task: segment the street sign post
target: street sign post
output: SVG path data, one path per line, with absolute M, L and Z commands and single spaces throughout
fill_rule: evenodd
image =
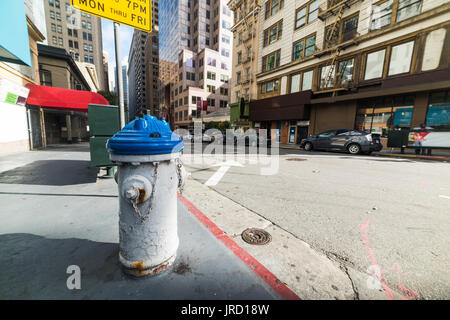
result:
M 71 5 L 78 10 L 104 18 L 112 21 L 130 26 L 150 33 L 152 30 L 152 0 L 71 0 Z

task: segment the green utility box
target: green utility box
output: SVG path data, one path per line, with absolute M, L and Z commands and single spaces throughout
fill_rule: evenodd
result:
M 88 107 L 88 120 L 90 135 L 90 153 L 92 165 L 99 167 L 113 167 L 114 165 L 109 158 L 109 154 L 106 148 L 106 144 L 107 140 L 120 130 L 119 113 L 119 109 L 117 106 L 103 105 L 98 105 L 90 104 Z
M 408 143 L 409 128 L 399 128 L 395 129 L 390 129 L 388 132 L 388 136 L 387 147 L 394 148 L 403 148 L 407 147 Z

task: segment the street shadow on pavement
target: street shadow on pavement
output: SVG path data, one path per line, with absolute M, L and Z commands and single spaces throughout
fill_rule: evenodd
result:
M 151 277 L 137 278 L 127 275 L 122 271 L 118 257 L 119 243 L 106 243 L 77 238 L 51 239 L 27 233 L 0 234 L 0 247 L 2 251 L 0 258 L 0 300 L 19 299 L 73 299 L 77 300 L 96 299 L 217 299 L 271 299 L 275 298 L 262 287 L 259 280 L 250 279 L 246 272 L 237 272 L 233 262 L 231 266 L 212 261 L 206 256 L 191 259 L 196 250 L 188 239 L 181 238 L 179 252 L 173 266 L 163 273 Z M 67 272 L 69 266 L 74 265 L 80 267 L 80 279 L 81 289 L 68 289 L 67 282 L 72 283 L 73 271 Z M 230 278 L 233 273 L 236 279 Z M 209 272 L 204 273 L 206 267 Z M 213 257 L 216 259 L 221 255 Z
M 99 169 L 96 167 L 91 166 L 90 161 L 84 160 L 64 160 L 43 160 L 35 161 L 24 166 L 5 171 L 0 173 L 0 183 L 9 184 L 47 185 L 56 186 L 95 183 Z

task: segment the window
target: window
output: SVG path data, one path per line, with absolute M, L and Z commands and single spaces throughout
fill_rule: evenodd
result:
M 52 23 L 51 26 L 51 28 L 52 32 L 56 32 L 56 25 Z
M 336 86 L 337 87 L 342 87 L 347 85 L 351 82 L 353 77 L 354 63 L 354 59 L 349 59 L 347 60 L 342 60 L 332 67 L 331 74 L 330 71 L 330 66 L 326 66 L 322 67 L 321 74 L 321 79 L 320 88 L 328 88 Z M 337 68 L 337 75 L 336 72 L 336 66 Z
M 89 61 L 89 59 L 88 55 L 85 55 L 84 57 L 84 61 L 87 62 Z
M 275 14 L 284 7 L 284 0 L 268 0 L 265 4 L 265 19 L 267 19 L 271 16 Z
M 230 44 L 230 40 L 231 41 L 229 36 L 226 35 L 222 35 L 222 42 L 228 44 Z
M 67 30 L 68 36 L 72 36 L 72 29 L 68 28 Z
M 208 106 L 213 106 L 214 108 L 215 105 L 215 101 L 217 100 L 213 99 L 207 98 Z
M 439 67 L 441 56 L 443 50 L 444 42 L 446 34 L 446 29 L 442 28 L 433 31 L 428 34 L 426 38 L 424 53 L 423 54 L 422 71 L 426 71 L 435 69 Z
M 292 59 L 293 61 L 312 55 L 315 51 L 315 43 L 316 39 L 315 35 L 311 35 L 306 38 L 299 40 L 293 44 L 293 48 Z
M 301 75 L 299 72 L 298 74 L 292 75 L 291 78 L 290 93 L 300 92 L 300 81 Z
M 59 0 L 55 0 L 55 6 L 56 8 L 60 8 L 60 1 Z
M 336 45 L 343 42 L 353 39 L 357 34 L 358 23 L 359 17 L 359 12 L 358 14 L 346 18 L 342 20 L 342 23 L 337 24 L 333 30 L 333 23 L 325 28 L 325 47 L 328 48 Z
M 70 40 L 68 42 L 70 48 L 73 48 L 73 42 L 74 41 Z
M 387 49 L 383 49 L 383 50 L 378 51 L 367 54 L 365 72 L 364 80 L 368 80 L 377 78 L 381 78 L 383 73 L 383 69 L 386 50 Z
M 54 6 L 54 0 L 49 0 L 49 4 L 50 6 Z
M 60 12 L 56 12 L 56 19 L 57 21 L 61 21 L 61 17 Z
M 226 75 L 220 75 L 220 81 L 226 83 L 230 82 L 229 81 L 229 77 Z
M 213 66 L 216 67 L 216 59 L 208 58 L 207 59 L 207 63 L 209 66 Z
M 226 88 L 220 87 L 220 94 L 223 95 L 228 96 L 228 88 Z
M 58 38 L 58 43 L 61 47 L 62 46 L 64 45 L 63 40 L 63 38 Z
M 409 130 L 411 122 L 414 106 L 414 96 L 406 95 L 402 95 L 400 96 L 391 96 L 368 99 L 359 101 L 358 106 L 355 123 L 355 129 L 362 131 L 379 134 L 383 137 L 387 137 L 389 128 L 398 127 L 404 127 Z
M 335 71 L 335 67 L 330 65 L 329 65 L 321 68 L 321 76 L 320 87 L 323 88 L 329 88 L 334 86 Z
M 309 71 L 295 74 L 291 76 L 290 89 L 290 93 L 294 93 L 300 91 L 311 90 L 312 86 L 312 82 L 313 70 Z
M 377 5 L 373 5 L 372 10 L 371 30 L 375 30 L 380 29 L 386 26 L 390 25 L 392 16 L 392 10 L 394 2 L 394 0 L 389 0 Z
M 274 92 L 278 92 L 279 88 L 279 79 L 275 79 L 261 84 L 261 92 L 262 94 Z
M 87 22 L 87 29 L 90 30 L 92 29 L 92 25 L 91 22 Z
M 309 23 L 313 21 L 318 17 L 319 9 L 319 0 L 315 0 L 296 10 L 295 20 L 295 28 L 297 29 L 303 26 L 307 23 Z
M 264 31 L 264 46 L 267 46 L 280 39 L 282 35 L 282 31 L 283 21 L 281 20 L 275 24 Z
M 57 37 L 56 36 L 52 36 L 52 43 L 56 45 L 57 43 Z
M 338 82 L 339 80 L 340 84 L 344 86 L 348 84 L 352 81 L 353 77 L 354 63 L 354 59 L 350 59 L 348 60 L 340 61 L 338 64 L 338 73 L 339 77 Z
M 262 72 L 270 71 L 271 70 L 280 66 L 280 50 L 263 57 L 262 60 Z
M 228 102 L 223 100 L 220 100 L 220 108 L 226 108 L 228 106 Z
M 303 73 L 302 86 L 302 91 L 309 90 L 313 89 L 312 88 L 313 74 L 313 70 L 306 72 Z
M 391 50 L 389 68 L 388 75 L 394 75 L 409 72 L 411 64 L 412 56 L 414 45 L 414 40 L 409 42 L 405 43 L 395 46 L 393 46 Z
M 426 117 L 426 125 L 431 126 L 435 129 L 443 129 L 447 130 L 450 129 L 450 91 L 448 90 L 446 91 L 439 91 L 430 93 L 429 100 L 429 105 Z
M 421 6 L 422 2 L 422 0 L 399 0 L 398 2 L 397 13 L 396 22 L 399 22 L 414 16 L 420 13 Z
M 221 55 L 227 57 L 231 56 L 230 55 L 230 51 L 228 49 L 222 48 L 221 51 Z
M 57 26 L 57 32 L 61 34 L 62 34 L 62 26 L 58 25 Z
M 329 130 L 331 131 L 327 131 L 322 133 L 317 136 L 320 138 L 326 138 L 335 136 L 337 132 L 337 130 Z
M 419 14 L 421 10 L 422 0 L 385 0 L 387 1 L 382 1 L 372 7 L 371 30 L 377 30 L 389 25 L 400 22 L 407 19 L 415 16 Z
M 306 6 L 299 9 L 297 9 L 296 16 L 295 28 L 297 29 L 305 25 L 306 23 L 307 9 L 308 7 Z
M 51 72 L 47 70 L 41 69 L 40 71 L 39 69 L 40 80 L 40 84 L 44 86 L 52 86 L 52 77 Z
M 210 93 L 215 93 L 216 87 L 211 85 L 207 85 L 207 92 Z
M 51 19 L 55 19 L 55 12 L 54 11 L 50 11 L 50 17 Z
M 216 80 L 216 73 L 208 71 L 207 74 L 207 79 L 214 80 Z
M 89 62 L 93 64 L 94 62 L 93 56 L 89 56 Z

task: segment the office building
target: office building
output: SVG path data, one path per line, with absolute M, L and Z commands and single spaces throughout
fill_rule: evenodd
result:
M 448 118 L 450 100 L 449 87 L 450 75 L 448 53 L 450 42 L 450 0 L 343 0 L 280 1 L 276 0 L 266 0 L 261 13 L 257 76 L 258 100 L 250 102 L 249 119 L 255 123 L 255 127 L 277 129 L 281 143 L 298 143 L 306 136 L 331 129 L 356 129 L 379 134 L 386 148 L 389 133 L 393 130 L 410 130 L 423 122 L 438 130 L 450 127 Z
M 96 87 L 100 90 L 106 90 L 108 86 L 105 82 L 103 59 L 102 32 L 101 23 L 101 18 L 82 12 L 71 7 L 69 0 L 43 0 L 45 8 L 47 36 L 47 44 L 54 47 L 63 48 L 72 56 L 75 61 L 79 61 L 95 65 L 96 72 L 98 76 Z
M 220 108 L 228 108 L 230 92 L 230 83 L 232 68 L 232 58 L 231 53 L 233 36 L 230 30 L 233 20 L 231 10 L 227 7 L 226 2 L 221 0 L 179 1 L 161 0 L 160 5 L 160 24 L 168 27 L 160 32 L 159 39 L 160 55 L 161 65 L 169 70 L 163 70 L 164 74 L 170 74 L 170 80 L 164 78 L 165 83 L 160 84 L 165 88 L 159 92 L 168 92 L 170 97 L 160 96 L 160 103 L 162 108 L 169 109 L 170 119 L 175 127 L 190 127 L 194 118 L 199 118 Z M 198 108 L 197 103 L 202 107 Z

